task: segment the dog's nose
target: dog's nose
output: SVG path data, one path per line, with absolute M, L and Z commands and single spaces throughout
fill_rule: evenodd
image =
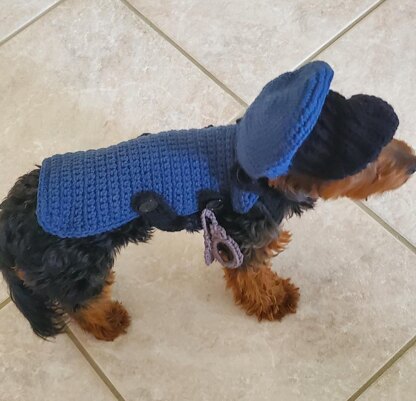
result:
M 412 151 L 412 153 L 410 157 L 407 161 L 407 167 L 408 165 L 407 173 L 409 176 L 415 173 L 416 171 L 416 155 L 414 151 Z

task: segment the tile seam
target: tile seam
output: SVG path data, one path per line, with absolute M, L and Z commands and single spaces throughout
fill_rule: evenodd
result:
M 389 360 L 368 379 L 359 389 L 355 391 L 353 395 L 349 397 L 346 401 L 355 401 L 368 390 L 371 386 L 399 360 L 413 347 L 416 345 L 416 336 L 415 336 L 410 340 L 392 356 Z
M 115 385 L 111 381 L 98 364 L 82 344 L 69 327 L 65 328 L 65 332 L 68 337 L 73 344 L 78 350 L 86 361 L 104 384 L 118 401 L 126 401 L 125 399 L 117 389 Z
M 81 343 L 69 327 L 65 328 L 65 332 L 68 338 L 81 354 L 84 359 L 90 366 L 104 384 L 112 394 L 118 401 L 126 401 L 125 399 L 117 389 L 115 386 L 99 366 L 98 364 Z M 9 297 L 0 303 L 0 311 L 4 308 L 11 303 L 11 298 Z
M 5 307 L 11 302 L 11 298 L 9 297 L 6 298 L 6 299 L 1 302 L 0 303 L 0 310 L 1 310 Z
M 2 46 L 8 42 L 20 33 L 24 31 L 25 30 L 51 11 L 67 0 L 59 0 L 53 4 L 45 9 L 37 15 L 22 25 L 11 33 L 0 40 L 0 47 Z
M 146 16 L 127 0 L 120 0 L 123 4 L 143 21 L 147 25 L 157 33 L 170 44 L 209 78 L 243 107 L 247 108 L 248 104 L 245 100 L 218 78 L 207 68 L 173 39 L 161 28 L 149 18 Z M 378 0 L 351 21 L 341 30 L 318 48 L 294 67 L 294 69 L 298 68 L 315 58 L 348 32 L 374 11 L 387 0 Z
M 354 28 L 364 19 L 368 16 L 380 6 L 388 0 L 378 0 L 347 24 L 347 25 L 331 38 L 308 56 L 302 61 L 293 68 L 295 69 L 299 68 L 314 59 L 330 47 L 347 33 Z
M 240 105 L 246 108 L 249 105 L 239 96 L 225 84 L 210 71 L 200 62 L 175 41 L 153 22 L 141 12 L 136 8 L 127 0 L 120 0 L 126 7 L 136 15 L 148 26 L 153 30 L 178 51 L 195 66 L 206 76 L 209 78 L 218 86 L 231 97 Z
M 360 201 L 354 201 L 355 204 L 364 212 L 371 218 L 377 222 L 381 226 L 392 236 L 404 246 L 409 249 L 412 253 L 416 254 L 416 246 L 409 240 L 401 234 L 380 216 L 369 207 Z

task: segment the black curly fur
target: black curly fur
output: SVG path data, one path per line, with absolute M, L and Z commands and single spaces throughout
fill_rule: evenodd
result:
M 115 257 L 120 248 L 131 242 L 136 243 L 148 241 L 151 237 L 154 224 L 147 218 L 140 217 L 116 230 L 91 237 L 68 239 L 60 238 L 47 233 L 39 226 L 36 216 L 37 192 L 40 168 L 20 177 L 0 207 L 0 268 L 9 287 L 11 297 L 21 312 L 29 321 L 35 333 L 42 337 L 54 336 L 64 329 L 66 322 L 66 315 L 87 304 L 89 300 L 101 293 L 107 277 L 114 263 Z M 245 215 L 235 213 L 226 198 L 217 215 L 219 221 L 241 248 L 245 258 L 243 262 L 248 263 L 255 249 L 262 246 L 277 236 L 281 220 L 294 213 L 300 213 L 303 209 L 312 207 L 312 200 L 295 200 L 273 190 L 262 197 L 271 196 L 275 204 L 273 217 L 261 200 Z M 195 224 L 189 224 L 198 220 L 198 215 L 193 215 L 178 221 L 177 229 L 195 230 Z M 18 277 L 17 272 L 24 277 L 24 282 Z

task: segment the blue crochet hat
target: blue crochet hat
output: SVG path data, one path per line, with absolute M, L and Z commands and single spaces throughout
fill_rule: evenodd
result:
M 286 173 L 296 152 L 311 132 L 318 119 L 328 93 L 333 74 L 331 67 L 323 61 L 314 61 L 295 71 L 286 73 L 268 83 L 250 106 L 237 127 L 236 149 L 237 159 L 240 165 L 252 180 L 263 177 L 274 178 Z
M 300 148 L 293 159 L 291 169 L 296 172 L 323 179 L 341 179 L 359 172 L 376 159 L 384 146 L 392 140 L 399 124 L 399 120 L 391 105 L 378 97 L 360 94 L 347 99 L 337 92 L 330 91 L 325 102 L 322 112 L 312 132 Z

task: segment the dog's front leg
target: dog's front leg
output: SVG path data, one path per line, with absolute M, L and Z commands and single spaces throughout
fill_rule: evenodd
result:
M 265 319 L 270 320 L 279 320 L 289 313 L 295 313 L 299 298 L 299 289 L 292 284 L 289 279 L 281 279 L 271 268 L 271 257 L 283 251 L 285 247 L 290 240 L 290 234 L 284 231 L 275 239 L 266 246 L 256 250 L 255 255 L 250 262 L 241 268 L 233 269 L 224 268 L 224 274 L 228 288 L 232 289 L 235 301 L 239 305 L 250 315 L 256 315 L 259 320 Z

